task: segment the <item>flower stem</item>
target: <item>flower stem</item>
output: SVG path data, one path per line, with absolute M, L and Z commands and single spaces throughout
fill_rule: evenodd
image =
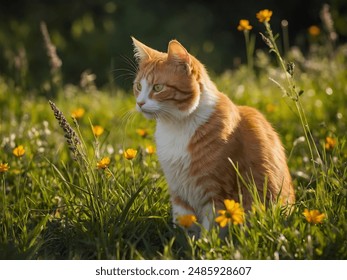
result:
M 316 167 L 316 163 L 314 153 L 315 153 L 321 164 L 324 164 L 322 160 L 312 134 L 307 120 L 306 115 L 299 97 L 300 96 L 296 89 L 295 83 L 294 83 L 292 75 L 289 74 L 287 70 L 286 65 L 281 55 L 277 45 L 276 40 L 272 32 L 270 24 L 266 20 L 264 23 L 268 37 L 271 43 L 270 50 L 274 52 L 278 60 L 280 66 L 285 75 L 286 79 L 287 86 L 286 95 L 294 101 L 297 111 L 299 115 L 300 121 L 303 128 L 305 137 L 310 153 L 311 159 L 315 173 L 317 173 Z
M 255 36 L 250 34 L 249 30 L 244 30 L 243 32 L 244 34 L 246 47 L 247 63 L 248 69 L 251 71 L 253 71 L 254 64 L 253 59 L 254 50 L 255 46 Z

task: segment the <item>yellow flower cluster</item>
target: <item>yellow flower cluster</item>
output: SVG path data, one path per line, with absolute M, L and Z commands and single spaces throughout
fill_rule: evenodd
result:
M 19 145 L 12 150 L 13 155 L 19 158 L 21 158 L 25 153 L 26 152 L 23 145 Z M 7 163 L 0 162 L 0 173 L 3 173 L 8 172 L 8 171 L 10 168 L 9 164 Z
M 271 10 L 265 9 L 260 11 L 256 14 L 257 19 L 262 23 L 265 22 L 269 22 L 271 18 L 273 12 Z M 252 29 L 253 28 L 250 24 L 249 20 L 245 19 L 241 19 L 237 28 L 240 31 L 248 31 Z

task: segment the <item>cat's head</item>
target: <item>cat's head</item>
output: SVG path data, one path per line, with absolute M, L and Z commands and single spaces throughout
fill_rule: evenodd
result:
M 177 40 L 169 41 L 167 53 L 163 53 L 153 49 L 145 45 L 134 38 L 132 38 L 134 46 L 134 51 L 138 64 L 138 71 L 133 85 L 133 89 L 136 100 L 136 109 L 148 118 L 169 119 L 182 119 L 191 114 L 197 107 L 199 102 L 201 90 L 199 69 L 204 67 L 192 56 L 187 51 Z

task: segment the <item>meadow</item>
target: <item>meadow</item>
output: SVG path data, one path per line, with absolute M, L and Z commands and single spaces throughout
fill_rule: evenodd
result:
M 346 146 L 347 112 L 347 45 L 339 45 L 329 40 L 328 34 L 310 35 L 310 49 L 304 53 L 294 46 L 283 56 L 277 56 L 272 35 L 265 29 L 266 43 L 272 51 L 256 50 L 248 64 L 219 75 L 211 74 L 219 89 L 230 97 L 236 104 L 252 106 L 260 110 L 278 131 L 285 147 L 296 193 L 296 204 L 287 212 L 278 200 L 265 206 L 262 199 L 256 196 L 253 209 L 245 214 L 244 223 L 237 225 L 229 224 L 229 235 L 224 241 L 218 238 L 219 227 L 217 223 L 211 231 L 203 231 L 200 238 L 192 238 L 172 223 L 167 185 L 156 156 L 154 138 L 155 122 L 147 120 L 134 110 L 135 100 L 131 92 L 123 90 L 114 83 L 99 89 L 95 84 L 93 73 L 84 72 L 79 86 L 62 82 L 59 64 L 51 58 L 51 79 L 46 81 L 41 88 L 28 90 L 25 72 L 19 67 L 12 79 L 0 76 L 0 259 L 347 259 L 347 150 Z M 128 70 L 115 69 L 113 75 L 126 76 L 133 71 L 133 64 L 129 61 Z

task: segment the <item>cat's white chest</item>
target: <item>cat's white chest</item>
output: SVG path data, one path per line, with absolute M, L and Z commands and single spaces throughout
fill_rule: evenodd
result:
M 198 209 L 201 202 L 202 190 L 196 184 L 196 178 L 190 174 L 191 159 L 191 155 L 188 149 L 191 139 L 196 132 L 210 117 L 214 110 L 214 106 L 216 102 L 216 97 L 208 92 L 203 92 L 200 99 L 197 109 L 188 117 L 183 120 L 165 120 L 158 120 L 157 124 L 155 137 L 156 139 L 158 159 L 163 170 L 171 193 L 179 197 L 195 209 Z
M 180 125 L 170 124 L 158 122 L 156 132 L 157 151 L 159 160 L 171 190 L 175 192 L 180 192 L 180 189 L 189 188 L 193 181 L 189 174 L 189 170 L 191 161 L 191 157 L 188 150 L 188 146 L 191 138 L 195 132 L 196 128 L 193 125 L 186 123 Z

